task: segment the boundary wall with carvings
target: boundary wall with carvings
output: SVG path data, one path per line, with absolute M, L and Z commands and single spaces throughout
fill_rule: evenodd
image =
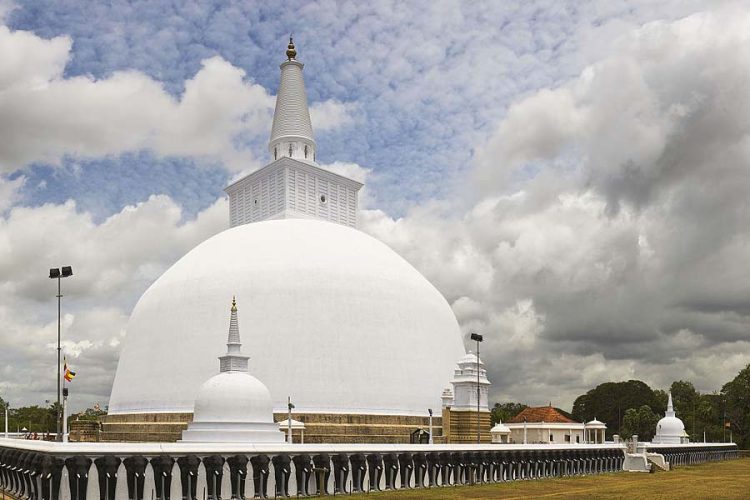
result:
M 575 445 L 510 445 L 504 444 L 444 445 L 304 444 L 256 445 L 232 443 L 53 443 L 0 439 L 0 487 L 14 497 L 32 500 L 82 500 L 99 498 L 108 500 L 156 498 L 162 500 L 230 497 L 235 498 L 357 493 L 378 490 L 435 487 L 614 472 L 622 470 L 625 448 L 623 444 Z M 671 445 L 663 450 L 677 462 L 723 460 L 738 457 L 736 445 L 730 444 Z

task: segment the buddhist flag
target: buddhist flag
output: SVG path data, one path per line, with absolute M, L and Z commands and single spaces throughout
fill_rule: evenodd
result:
M 67 361 L 65 357 L 64 359 L 64 376 L 65 380 L 69 382 L 72 381 L 76 374 L 74 371 L 70 370 L 69 366 L 67 365 Z

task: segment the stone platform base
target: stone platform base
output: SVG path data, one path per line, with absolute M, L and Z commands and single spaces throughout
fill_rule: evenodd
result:
M 454 444 L 466 444 L 477 443 L 477 429 L 479 424 L 479 443 L 491 443 L 491 436 L 490 432 L 491 424 L 491 415 L 489 411 L 480 411 L 478 420 L 476 411 L 464 411 L 447 408 L 443 409 L 441 422 L 445 429 L 444 435 L 447 443 Z
M 292 413 L 292 418 L 305 424 L 304 443 L 409 443 L 412 432 L 421 429 L 427 430 L 429 426 L 429 417 L 384 415 L 297 413 Z M 111 442 L 175 442 L 181 438 L 181 433 L 192 419 L 192 413 L 153 413 L 141 414 L 107 415 L 102 418 L 97 440 Z M 441 417 L 433 417 L 433 434 L 435 443 L 443 443 Z M 274 420 L 278 422 L 287 419 L 287 413 L 274 414 Z M 298 442 L 299 433 L 296 429 L 293 433 L 295 442 Z M 95 440 L 91 433 L 86 433 L 85 440 Z M 78 440 L 77 436 L 71 434 L 71 440 Z

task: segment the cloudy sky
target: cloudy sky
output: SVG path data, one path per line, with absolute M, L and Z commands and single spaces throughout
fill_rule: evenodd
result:
M 339 3 L 330 1 L 150 3 L 0 0 L 0 395 L 16 406 L 55 398 L 56 285 L 46 277 L 47 268 L 72 264 L 76 276 L 64 281 L 63 345 L 77 371 L 77 406 L 106 405 L 129 311 L 149 284 L 190 248 L 228 226 L 227 204 L 221 192 L 229 180 L 263 165 L 285 37 L 293 31 L 305 69 L 320 162 L 366 180 L 361 229 L 389 244 L 428 277 L 450 301 L 464 332 L 481 331 L 495 400 L 570 406 L 574 397 L 603 381 L 637 378 L 664 389 L 675 379 L 690 379 L 701 391 L 714 391 L 750 361 L 750 15 L 749 3 L 673 1 L 373 2 Z

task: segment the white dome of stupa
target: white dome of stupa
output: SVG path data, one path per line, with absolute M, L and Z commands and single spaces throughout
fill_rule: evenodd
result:
M 281 219 L 240 225 L 222 232 L 201 243 L 169 268 L 142 296 L 130 317 L 110 400 L 110 414 L 174 412 L 192 412 L 199 386 L 215 372 L 214 360 L 224 349 L 222 338 L 206 333 L 222 331 L 225 320 L 223 304 L 227 293 L 236 293 L 238 300 L 250 305 L 243 310 L 247 351 L 253 354 L 250 371 L 269 387 L 275 412 L 285 412 L 288 395 L 295 401 L 296 412 L 338 412 L 368 414 L 421 415 L 440 404 L 441 391 L 450 380 L 456 360 L 465 356 L 460 330 L 450 306 L 440 292 L 412 266 L 382 242 L 358 230 L 335 223 L 310 219 Z
M 671 391 L 668 396 L 668 403 L 667 410 L 664 417 L 657 422 L 656 431 L 653 441 L 655 443 L 662 443 L 677 444 L 685 442 L 688 436 L 686 435 L 684 424 L 681 419 L 676 417 L 673 407 Z
M 215 442 L 283 442 L 283 437 L 273 419 L 272 401 L 269 390 L 260 380 L 248 374 L 248 356 L 242 355 L 238 323 L 236 302 L 233 298 L 226 355 L 220 357 L 220 372 L 201 385 L 196 399 L 193 420 L 182 434 L 182 441 Z
M 195 402 L 194 421 L 224 421 L 231 422 L 248 420 L 257 421 L 272 417 L 273 407 L 270 393 L 267 387 L 255 377 L 246 373 L 219 373 L 208 380 L 200 387 Z

